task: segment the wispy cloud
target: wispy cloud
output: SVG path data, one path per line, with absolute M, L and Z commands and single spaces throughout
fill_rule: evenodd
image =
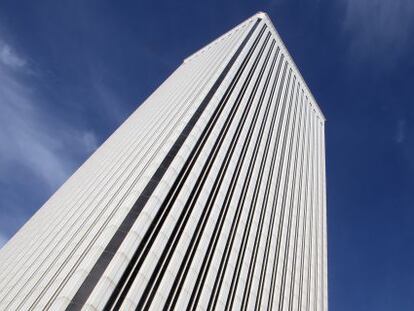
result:
M 97 138 L 92 130 L 77 127 L 66 122 L 51 109 L 47 111 L 45 107 L 54 107 L 53 103 L 44 104 L 50 99 L 40 93 L 35 84 L 43 77 L 31 75 L 32 70 L 26 58 L 14 50 L 11 45 L 0 38 L 0 183 L 6 187 L 10 186 L 10 180 L 18 180 L 21 185 L 29 178 L 33 183 L 33 192 L 45 190 L 49 193 L 57 188 L 71 173 L 78 164 L 79 157 L 87 155 L 97 148 Z M 7 235 L 3 230 L 11 221 L 15 225 L 20 224 L 24 221 L 21 217 L 27 217 L 29 212 L 26 206 L 26 215 L 22 206 L 13 205 L 15 200 L 10 197 L 3 197 L 0 202 L 2 205 L 0 219 L 0 246 Z
M 404 142 L 406 134 L 406 124 L 405 120 L 398 120 L 396 128 L 395 139 L 396 142 L 399 143 L 399 144 Z
M 5 43 L 0 41 L 0 60 L 3 64 L 12 68 L 20 68 L 25 66 L 26 65 L 26 61 L 22 58 L 19 57 L 12 49 L 9 45 Z
M 90 81 L 91 85 L 91 91 L 93 91 L 96 100 L 99 105 L 100 109 L 104 109 L 104 113 L 108 119 L 118 124 L 125 118 L 125 112 L 122 108 L 122 106 L 118 103 L 122 102 L 116 93 L 102 81 L 102 79 L 98 73 L 91 70 L 92 73 Z
M 345 8 L 344 30 L 351 35 L 350 53 L 353 57 L 377 59 L 382 59 L 386 58 L 392 61 L 402 53 L 406 45 L 412 38 L 414 22 L 412 16 L 414 16 L 414 1 L 410 0 L 341 0 Z

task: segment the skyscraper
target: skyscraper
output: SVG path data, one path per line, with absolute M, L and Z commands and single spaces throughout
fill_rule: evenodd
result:
M 0 252 L 0 309 L 12 310 L 47 309 L 89 310 L 216 309 L 327 310 L 327 255 L 326 226 L 324 117 L 278 34 L 266 14 L 258 13 L 188 58 L 108 139 L 65 183 L 16 234 Z

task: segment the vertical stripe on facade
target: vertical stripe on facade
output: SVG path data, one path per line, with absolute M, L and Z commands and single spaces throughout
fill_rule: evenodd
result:
M 147 310 L 219 309 L 316 310 L 327 310 L 327 239 L 324 117 L 275 29 L 266 15 L 260 12 L 188 58 L 52 197 L 1 252 L 0 263 L 12 269 L 0 271 L 0 309 L 11 310 L 56 309 L 78 310 L 82 308 L 113 310 L 124 309 Z

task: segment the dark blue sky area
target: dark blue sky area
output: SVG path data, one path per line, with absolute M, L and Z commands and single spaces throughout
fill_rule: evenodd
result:
M 327 118 L 327 156 L 329 243 L 329 290 L 330 310 L 337 311 L 383 310 L 414 311 L 414 108 L 413 104 L 414 80 L 414 0 L 291 0 L 238 2 L 176 1 L 149 1 L 12 1 L 0 1 L 0 245 L 4 243 L 43 203 L 57 188 L 185 58 L 215 38 L 258 11 L 264 11 L 269 14 L 325 114 Z

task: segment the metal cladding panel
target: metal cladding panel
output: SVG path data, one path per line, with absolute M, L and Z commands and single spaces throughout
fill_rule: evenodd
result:
M 188 58 L 65 183 L 9 242 L 0 252 L 0 262 L 3 267 L 0 280 L 0 309 L 10 310 L 59 309 L 76 310 L 83 309 L 105 310 L 132 309 L 226 309 L 327 310 L 327 267 L 324 118 L 317 104 L 267 15 L 258 13 Z

